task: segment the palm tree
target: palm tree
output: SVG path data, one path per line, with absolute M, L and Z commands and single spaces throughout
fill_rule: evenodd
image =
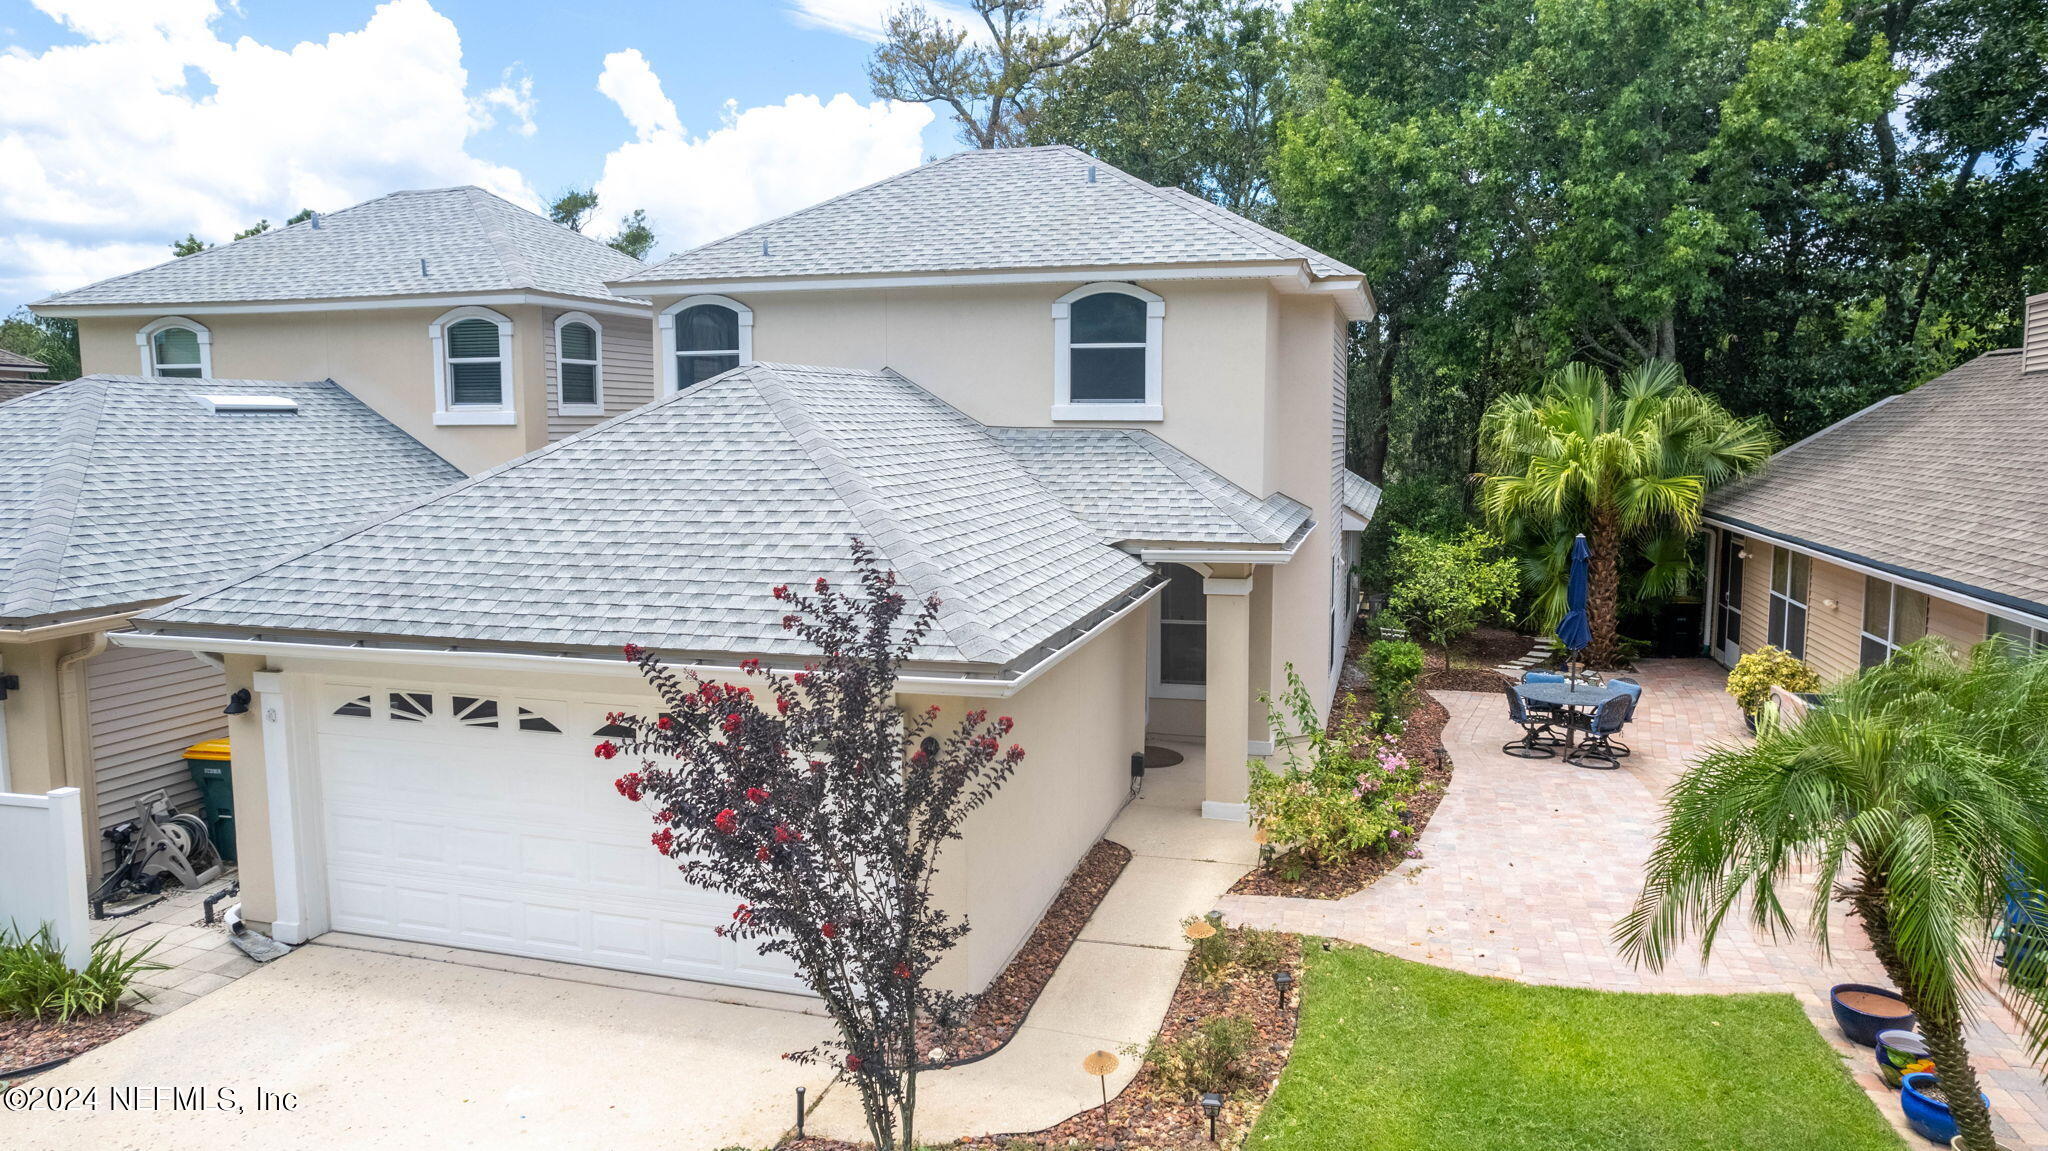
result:
M 1502 396 L 1490 406 L 1481 425 L 1481 453 L 1486 468 L 1479 502 L 1489 518 L 1502 528 L 1516 521 L 1546 523 L 1565 538 L 1584 529 L 1592 552 L 1588 604 L 1593 639 L 1586 658 L 1598 666 L 1618 662 L 1619 556 L 1625 541 L 1697 530 L 1704 496 L 1714 486 L 1763 466 L 1775 441 L 1763 420 L 1737 418 L 1716 401 L 1685 384 L 1675 364 L 1653 361 L 1624 373 L 1617 387 L 1599 367 L 1580 363 L 1559 368 L 1536 393 Z
M 1985 643 L 1963 661 L 1938 640 L 1927 640 L 1843 684 L 1819 710 L 1794 726 L 1764 725 L 1752 745 L 1715 748 L 1674 785 L 1638 902 L 1614 935 L 1636 961 L 1661 966 L 1687 931 L 1699 931 L 1705 957 L 1721 924 L 1745 902 L 1758 930 L 1794 933 L 1779 890 L 1801 864 L 1813 865 L 1817 893 L 1807 926 L 1825 951 L 1830 899 L 1842 901 L 1861 920 L 1872 950 L 1915 1014 L 1966 1147 L 1986 1151 L 1996 1147 L 1963 1036 L 1970 989 L 1980 983 L 1978 958 L 2010 892 L 2040 892 L 2048 882 L 2048 655 L 2027 658 L 2005 642 Z M 2048 1040 L 2043 948 L 2009 948 L 2005 977 L 2037 1053 Z

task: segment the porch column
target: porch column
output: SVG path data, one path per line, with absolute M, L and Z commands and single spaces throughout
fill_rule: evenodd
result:
M 1205 818 L 1241 822 L 1247 821 L 1248 743 L 1250 736 L 1252 568 L 1248 565 L 1209 565 L 1204 577 L 1206 617 L 1205 794 L 1202 813 Z

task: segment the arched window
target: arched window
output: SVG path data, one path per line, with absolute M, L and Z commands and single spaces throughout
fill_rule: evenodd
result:
M 1162 348 L 1164 299 L 1131 284 L 1106 283 L 1085 286 L 1065 295 L 1054 303 L 1055 369 L 1054 419 L 1089 420 L 1162 420 Z
M 559 411 L 565 414 L 602 414 L 604 410 L 601 359 L 602 327 L 595 319 L 583 313 L 566 313 L 555 321 L 555 352 Z
M 687 389 L 721 373 L 752 361 L 752 311 L 736 301 L 722 296 L 692 296 L 673 304 L 659 316 L 667 362 L 664 373 L 665 391 L 670 393 Z
M 1154 668 L 1152 694 L 1159 697 L 1204 698 L 1206 679 L 1206 597 L 1203 577 L 1193 569 L 1177 564 L 1161 564 L 1160 571 L 1168 578 L 1158 604 L 1158 631 L 1154 645 Z
M 503 315 L 481 307 L 463 307 L 443 315 L 430 326 L 436 373 L 437 401 L 435 424 L 515 424 L 513 323 Z
M 180 317 L 168 317 L 151 323 L 139 331 L 137 337 L 143 375 L 191 378 L 212 376 L 210 356 L 210 331 L 194 321 Z

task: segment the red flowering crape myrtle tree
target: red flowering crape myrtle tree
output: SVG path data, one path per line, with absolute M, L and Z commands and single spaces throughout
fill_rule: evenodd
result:
M 938 855 L 972 811 L 988 801 L 1024 758 L 1021 747 L 1000 744 L 1012 721 L 972 710 L 948 731 L 937 729 L 938 708 L 907 714 L 894 705 L 897 670 L 931 628 L 941 605 L 933 597 L 910 616 L 894 572 L 880 569 L 871 550 L 853 541 L 859 591 L 841 593 L 820 577 L 809 595 L 778 586 L 772 594 L 790 610 L 781 621 L 821 653 L 802 670 L 786 675 L 748 659 L 739 666 L 755 686 L 711 682 L 667 667 L 655 654 L 630 645 L 625 652 L 664 700 L 666 712 L 655 718 L 611 717 L 635 734 L 596 746 L 599 757 L 634 756 L 641 766 L 615 781 L 620 795 L 653 811 L 652 843 L 692 884 L 733 894 L 741 901 L 719 933 L 789 957 L 838 1025 L 839 1039 L 787 1057 L 802 1062 L 832 1062 L 858 1087 L 869 1127 L 879 1151 L 912 1149 L 920 1020 L 947 1027 L 965 1016 L 968 999 L 924 984 L 940 957 L 966 934 L 969 925 L 934 905 L 931 888 Z

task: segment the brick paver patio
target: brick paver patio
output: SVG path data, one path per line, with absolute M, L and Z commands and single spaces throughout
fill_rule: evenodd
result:
M 1724 691 L 1725 672 L 1705 660 L 1655 660 L 1642 663 L 1643 700 L 1624 738 L 1635 751 L 1617 771 L 1585 770 L 1554 760 L 1519 760 L 1498 750 L 1517 735 L 1498 694 L 1435 692 L 1452 713 L 1443 741 L 1457 768 L 1448 793 L 1421 839 L 1422 857 L 1356 895 L 1335 901 L 1228 895 L 1218 906 L 1235 923 L 1341 938 L 1413 960 L 1518 981 L 1627 991 L 1792 993 L 1849 1063 L 1857 1080 L 1915 1146 L 1929 1145 L 1904 1129 L 1895 1096 L 1874 1074 L 1869 1051 L 1842 1040 L 1827 1007 L 1827 989 L 1842 981 L 1888 984 L 1855 923 L 1832 913 L 1833 954 L 1825 959 L 1805 940 L 1775 941 L 1742 923 L 1724 928 L 1709 963 L 1702 967 L 1695 946 L 1661 972 L 1638 971 L 1609 939 L 1635 898 L 1665 790 L 1696 754 L 1713 743 L 1744 738 L 1740 714 Z M 2048 1151 L 2048 1091 L 2029 1063 L 2011 1014 L 1991 996 L 1982 996 L 1970 1043 L 2004 1139 L 2017 1148 Z M 1792 910 L 1803 931 L 1805 904 Z

